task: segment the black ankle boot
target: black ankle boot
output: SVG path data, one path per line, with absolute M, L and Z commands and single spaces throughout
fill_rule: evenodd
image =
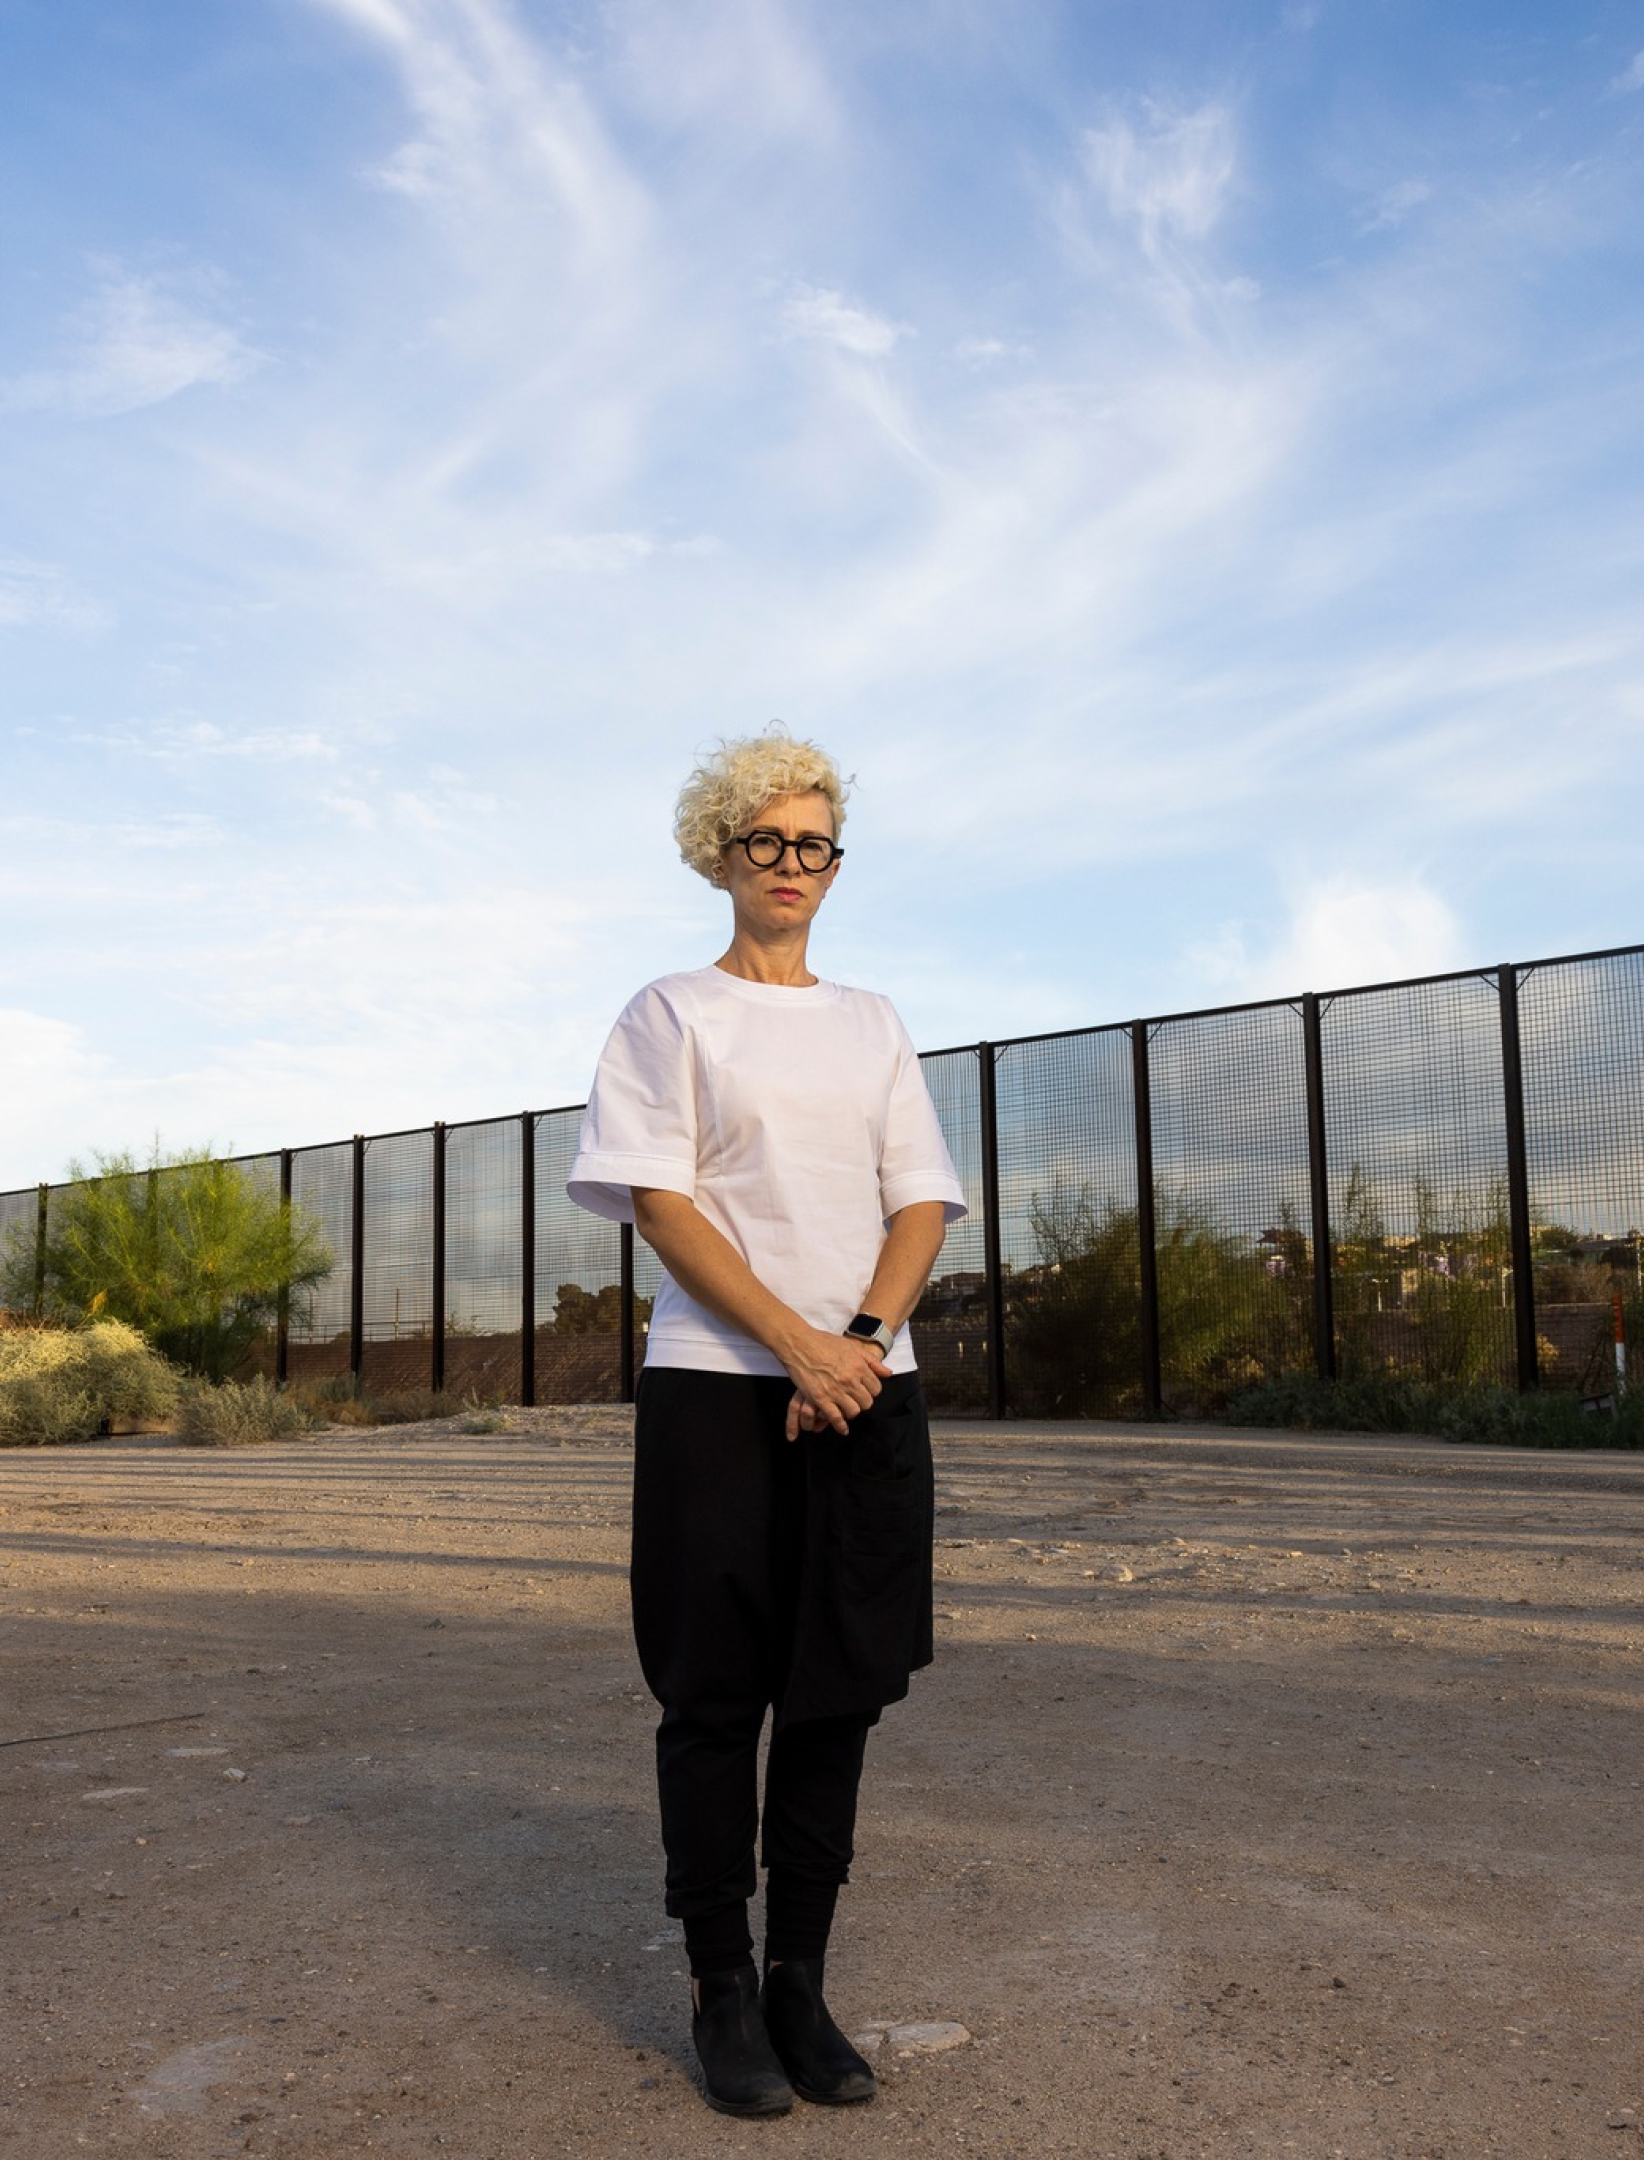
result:
M 814 2104 L 839 2105 L 872 2100 L 877 2088 L 873 2071 L 840 2030 L 828 2010 L 822 1994 L 824 1960 L 819 1958 L 785 1960 L 767 1968 L 761 2004 L 770 2041 L 797 2094 Z
M 712 2108 L 731 2115 L 753 2116 L 788 2112 L 794 2095 L 769 2040 L 761 2014 L 756 1973 L 752 1963 L 728 1971 L 706 1975 L 696 1981 L 701 2006 L 693 2012 L 692 2036 L 704 2076 L 705 2099 Z

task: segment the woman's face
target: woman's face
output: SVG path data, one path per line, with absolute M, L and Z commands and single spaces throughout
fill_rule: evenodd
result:
M 721 855 L 722 881 L 731 894 L 738 921 L 760 931 L 807 928 L 839 871 L 838 858 L 819 874 L 803 872 L 791 847 L 772 867 L 759 868 L 751 863 L 745 849 L 732 843 Z M 775 798 L 749 821 L 739 838 L 758 832 L 776 833 L 788 841 L 816 835 L 831 842 L 835 837 L 831 807 L 825 794 L 816 792 Z

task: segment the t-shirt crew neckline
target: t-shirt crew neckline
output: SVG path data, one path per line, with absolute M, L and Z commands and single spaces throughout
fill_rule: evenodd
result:
M 707 979 L 713 986 L 758 1002 L 777 1003 L 801 1002 L 818 1004 L 830 1001 L 839 995 L 839 984 L 820 978 L 812 985 L 780 985 L 755 982 L 733 974 L 714 963 L 697 971 L 697 980 Z

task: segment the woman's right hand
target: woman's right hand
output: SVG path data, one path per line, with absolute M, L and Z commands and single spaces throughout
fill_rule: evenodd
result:
M 796 1390 L 787 1413 L 786 1438 L 794 1442 L 801 1430 L 816 1431 L 826 1424 L 843 1436 L 851 1419 L 870 1408 L 890 1372 L 875 1344 L 807 1327 L 798 1342 L 784 1348 L 783 1359 Z

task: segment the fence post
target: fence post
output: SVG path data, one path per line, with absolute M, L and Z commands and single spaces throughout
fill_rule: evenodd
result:
M 535 1113 L 521 1113 L 521 1191 L 522 1279 L 520 1403 L 527 1407 L 535 1404 L 535 1346 L 536 1318 L 535 1257 L 536 1234 L 535 1221 Z
M 619 1324 L 620 1400 L 626 1404 L 633 1403 L 636 1395 L 635 1241 L 635 1230 L 632 1222 L 619 1225 L 620 1253 L 620 1320 Z
M 1535 1310 L 1518 996 L 1519 969 L 1505 964 L 1498 968 L 1510 1238 L 1518 1388 L 1528 1393 L 1540 1385 Z
M 351 1268 L 350 1299 L 350 1369 L 355 1396 L 361 1393 L 363 1381 L 365 1213 L 365 1166 L 367 1143 L 365 1136 L 356 1133 L 352 1142 Z
M 986 1366 L 988 1416 L 997 1421 L 1007 1415 L 1007 1397 L 1004 1328 L 1004 1296 L 999 1218 L 999 1183 L 995 1045 L 985 1040 L 978 1044 L 979 1090 L 986 1314 L 987 1321 Z
M 275 1368 L 274 1377 L 276 1388 L 283 1389 L 288 1382 L 290 1301 L 289 1279 L 281 1281 L 277 1299 L 275 1337 Z M 292 1198 L 292 1170 L 293 1154 L 291 1148 L 281 1148 L 279 1156 L 279 1200 L 283 1229 L 289 1245 Z
M 1315 993 L 1307 992 L 1302 999 L 1312 1255 L 1313 1326 L 1316 1368 L 1319 1378 L 1332 1381 L 1336 1375 L 1333 1311 L 1333 1255 L 1329 1210 L 1320 1001 Z
M 1130 1024 L 1133 1076 L 1133 1101 L 1139 1259 L 1141 1377 L 1143 1416 L 1152 1421 L 1163 1415 L 1150 1079 L 1148 1023 L 1138 1020 Z
M 43 1313 L 44 1303 L 50 1186 L 43 1181 L 37 1188 L 37 1208 L 34 1276 L 34 1312 L 37 1317 Z
M 446 1330 L 446 1145 L 447 1129 L 444 1121 L 435 1121 L 432 1130 L 432 1211 L 430 1387 L 437 1394 L 445 1388 Z

